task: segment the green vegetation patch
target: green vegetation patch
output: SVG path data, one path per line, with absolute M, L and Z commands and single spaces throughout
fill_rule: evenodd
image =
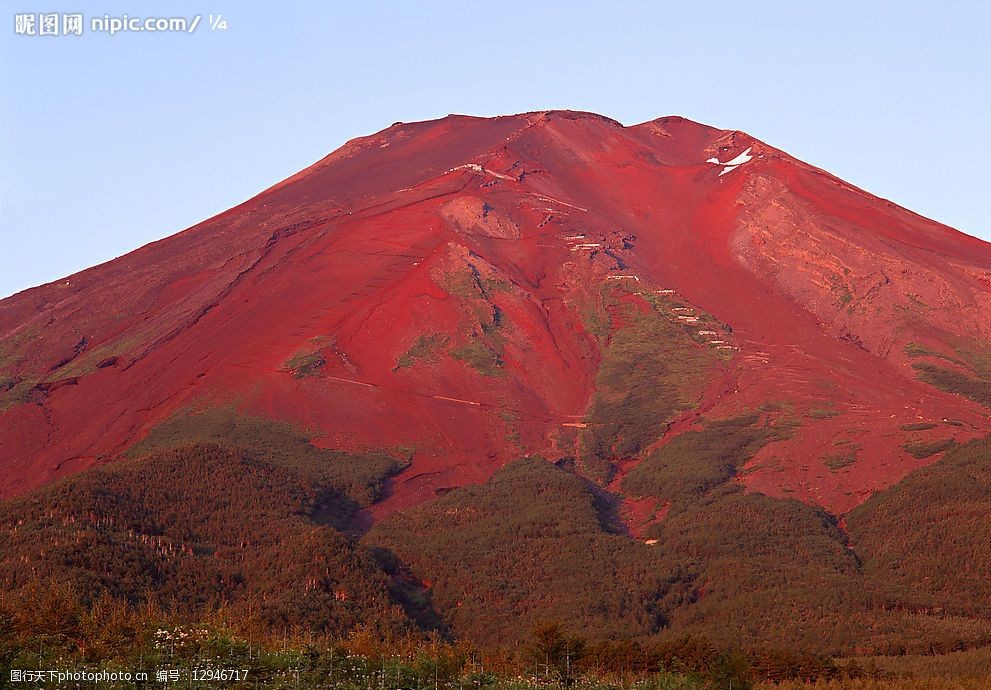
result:
M 961 363 L 959 360 L 945 353 L 933 349 L 927 346 L 914 342 L 910 342 L 905 345 L 904 351 L 911 358 L 928 357 L 939 358 L 956 363 Z
M 495 276 L 484 276 L 474 264 L 468 263 L 464 269 L 441 274 L 434 278 L 442 288 L 453 296 L 458 297 L 471 323 L 470 331 L 465 341 L 447 350 L 450 356 L 466 364 L 482 376 L 493 377 L 503 376 L 503 356 L 508 324 L 504 314 L 492 298 L 493 293 L 512 291 L 512 283 Z M 413 347 L 428 356 L 429 348 L 446 346 L 448 341 L 440 341 L 441 336 L 436 335 L 430 340 L 418 341 Z
M 914 471 L 899 483 L 874 495 L 847 516 L 849 530 L 863 560 L 865 573 L 891 584 L 892 591 L 901 593 L 901 599 L 915 599 L 918 606 L 937 611 L 942 617 L 991 615 L 991 522 L 986 518 L 991 512 L 991 471 L 987 462 L 991 454 L 991 436 L 950 449 L 940 461 Z
M 480 296 L 480 286 L 476 276 L 470 270 L 459 270 L 443 273 L 436 281 L 441 288 L 450 295 L 466 299 L 472 299 Z
M 614 332 L 602 352 L 602 359 L 595 383 L 595 393 L 585 421 L 589 427 L 582 432 L 580 458 L 587 474 L 597 480 L 606 480 L 612 472 L 612 458 L 635 455 L 661 436 L 667 423 L 678 414 L 693 407 L 708 375 L 719 360 L 715 351 L 700 344 L 692 334 L 692 329 L 673 319 L 667 303 L 651 293 L 637 295 L 649 303 L 649 309 L 641 310 L 632 304 L 618 301 L 623 289 L 607 285 L 601 291 L 609 308 L 623 311 L 623 326 Z M 693 324 L 694 331 L 699 329 L 699 324 Z
M 671 501 L 677 506 L 693 500 L 733 477 L 738 468 L 769 442 L 785 437 L 780 429 L 759 425 L 759 415 L 754 413 L 727 419 L 706 421 L 702 430 L 683 432 L 656 450 L 627 474 L 622 483 L 624 491 L 641 496 L 654 496 L 663 501 Z
M 850 540 L 835 517 L 806 503 L 748 492 L 729 479 L 700 494 L 692 483 L 663 519 L 649 527 L 650 546 L 618 531 L 613 498 L 580 476 L 537 458 L 510 463 L 484 484 L 455 489 L 430 502 L 393 514 L 357 542 L 327 516 L 351 499 L 327 485 L 317 457 L 293 450 L 302 435 L 289 429 L 273 451 L 271 425 L 214 411 L 214 421 L 180 420 L 157 431 L 158 449 L 88 471 L 0 506 L 0 658 L 11 647 L 37 661 L 63 641 L 86 637 L 89 662 L 110 648 L 132 649 L 154 631 L 107 634 L 129 619 L 117 599 L 158 623 L 146 592 L 177 607 L 166 617 L 172 626 L 197 616 L 245 622 L 256 648 L 267 633 L 285 650 L 287 635 L 316 636 L 306 656 L 309 664 L 328 648 L 322 635 L 345 637 L 377 659 L 421 659 L 407 647 L 388 655 L 374 641 L 406 646 L 415 621 L 460 641 L 458 649 L 471 651 L 464 640 L 517 653 L 525 669 L 544 657 L 549 685 L 588 653 L 589 669 L 664 669 L 685 673 L 709 667 L 718 650 L 749 642 L 747 654 L 758 676 L 780 681 L 797 661 L 766 650 L 776 648 L 820 654 L 946 652 L 991 640 L 991 469 L 991 438 L 950 449 L 940 461 L 875 495 L 846 517 Z M 405 676 L 393 687 L 440 686 L 446 671 L 431 666 L 426 674 Z M 733 425 L 721 419 L 723 435 L 738 437 L 764 428 L 754 416 L 743 416 Z M 199 425 L 196 434 L 222 440 L 166 447 Z M 228 658 L 241 652 L 202 646 L 202 654 Z M 692 446 L 699 455 L 713 452 L 696 438 Z M 85 596 L 82 606 L 65 587 Z
M 986 407 L 991 407 L 991 379 L 975 377 L 971 377 L 959 371 L 952 370 L 927 363 L 917 363 L 912 365 L 916 371 L 919 379 L 939 389 L 964 396 Z
M 464 268 L 442 273 L 434 280 L 448 294 L 468 300 L 481 298 L 486 300 L 494 293 L 512 291 L 513 287 L 511 282 L 495 275 L 485 276 L 475 266 L 469 263 Z
M 23 498 L 0 504 L 0 583 L 5 594 L 39 588 L 70 587 L 89 604 L 105 596 L 134 604 L 148 600 L 171 603 L 175 617 L 204 615 L 223 607 L 233 616 L 249 616 L 264 629 L 295 628 L 344 636 L 360 624 L 400 633 L 412 627 L 401 607 L 390 599 L 391 580 L 369 550 L 355 544 L 321 516 L 349 499 L 327 489 L 318 476 L 238 449 L 198 443 L 92 469 Z M 59 638 L 73 633 L 73 623 L 62 612 L 49 620 Z M 119 620 L 119 608 L 105 606 L 106 625 Z
M 857 448 L 851 448 L 842 453 L 825 455 L 822 459 L 823 464 L 829 469 L 834 472 L 857 463 Z
M 603 343 L 607 341 L 611 328 L 611 321 L 608 315 L 599 303 L 595 302 L 595 295 L 582 305 L 579 311 L 579 315 L 582 323 L 586 331 L 592 335 L 599 341 Z
M 315 483 L 332 487 L 362 505 L 369 505 L 379 497 L 385 478 L 409 466 L 409 457 L 397 457 L 385 452 L 352 453 L 318 448 L 310 444 L 310 437 L 286 423 L 259 417 L 242 415 L 230 408 L 208 408 L 203 410 L 181 412 L 151 430 L 147 437 L 127 451 L 130 457 L 140 457 L 164 450 L 205 443 L 241 450 L 253 457 L 305 474 Z
M 285 366 L 292 374 L 293 378 L 301 378 L 318 375 L 321 369 L 325 366 L 326 362 L 325 358 L 318 352 L 309 352 L 305 353 L 298 353 L 294 355 L 286 361 Z
M 507 442 L 512 444 L 518 449 L 522 449 L 522 442 L 518 426 L 521 418 L 518 412 L 503 406 L 502 402 L 497 416 L 505 423 L 507 432 L 504 438 Z
M 792 403 L 787 401 L 769 401 L 760 405 L 758 409 L 763 412 L 791 412 L 794 407 Z
M 444 348 L 450 339 L 446 334 L 436 333 L 433 334 L 420 334 L 409 349 L 399 357 L 396 363 L 396 369 L 411 367 L 420 362 L 435 362 L 438 352 Z
M 368 533 L 366 541 L 394 553 L 421 577 L 433 579 L 432 603 L 451 631 L 483 643 L 518 641 L 532 625 L 543 620 L 561 621 L 569 631 L 584 631 L 598 638 L 637 636 L 657 632 L 664 626 L 668 599 L 677 599 L 679 574 L 658 568 L 660 552 L 607 530 L 603 507 L 584 480 L 542 459 L 521 459 L 502 468 L 485 484 L 456 489 L 432 502 L 391 516 Z
M 104 343 L 95 347 L 84 348 L 77 354 L 66 359 L 43 376 L 0 376 L 0 412 L 19 405 L 31 402 L 35 397 L 35 389 L 39 384 L 55 382 L 71 378 L 84 376 L 98 370 L 101 363 L 105 361 L 112 361 L 118 356 L 135 348 L 146 339 L 142 334 L 138 334 Z M 0 370 L 7 368 L 13 369 L 13 365 L 17 358 L 26 355 L 26 342 L 23 334 L 19 334 L 0 343 Z M 9 367 L 5 367 L 4 361 L 9 362 Z
M 991 407 L 991 350 L 986 343 L 960 338 L 951 338 L 954 347 L 955 357 L 915 343 L 908 343 L 905 347 L 905 353 L 914 358 L 925 357 L 951 363 L 954 367 L 950 368 L 931 362 L 917 362 L 912 365 L 919 379 L 939 389 L 966 397 L 986 407 Z
M 831 273 L 831 290 L 835 298 L 838 307 L 847 307 L 854 300 L 854 295 L 851 290 L 850 286 L 845 283 L 843 277 L 836 273 Z M 844 266 L 843 276 L 849 275 L 849 270 Z
M 33 323 L 20 329 L 14 334 L 0 339 L 0 369 L 8 370 L 13 369 L 15 364 L 26 359 L 29 355 L 31 344 L 44 334 L 44 330 L 42 326 L 43 320 L 39 319 Z
M 147 334 L 139 332 L 114 340 L 110 340 L 94 347 L 89 347 L 64 365 L 58 368 L 50 375 L 51 379 L 62 379 L 72 377 L 80 377 L 98 370 L 100 363 L 115 357 L 120 358 L 126 353 L 135 351 L 142 344 L 148 341 Z
M 917 459 L 925 459 L 937 453 L 944 452 L 955 448 L 958 444 L 955 439 L 950 438 L 932 442 L 909 442 L 903 445 L 904 450 Z
M 700 594 L 690 604 L 678 607 L 670 615 L 672 629 L 684 633 L 704 634 L 725 644 L 740 640 L 760 640 L 764 643 L 825 651 L 839 645 L 843 636 L 862 632 L 860 621 L 851 620 L 851 614 L 867 609 L 862 597 L 863 584 L 857 581 L 857 559 L 846 549 L 835 519 L 823 510 L 795 500 L 745 493 L 740 486 L 725 484 L 678 510 L 672 510 L 665 520 L 649 528 L 648 535 L 659 540 L 655 547 L 670 555 L 672 562 L 690 570 L 702 585 Z
M 34 391 L 39 382 L 38 378 L 29 378 L 9 377 L 4 379 L 0 388 L 0 412 L 4 411 L 10 408 L 30 402 L 34 399 Z
M 848 653 L 857 645 L 887 654 L 949 650 L 982 643 L 991 630 L 986 620 L 960 611 L 932 610 L 933 599 L 913 593 L 910 582 L 899 582 L 889 571 L 862 566 L 863 553 L 885 545 L 893 520 L 865 528 L 862 522 L 850 528 L 856 552 L 851 549 L 837 519 L 821 508 L 797 501 L 744 492 L 741 486 L 726 483 L 648 528 L 648 537 L 659 539 L 655 547 L 669 556 L 670 567 L 686 569 L 700 585 L 697 597 L 673 609 L 669 615 L 670 629 L 681 634 L 704 634 L 721 645 L 760 640 L 761 644 L 833 654 Z M 939 606 L 948 601 L 971 602 L 974 608 L 988 609 L 988 545 L 986 520 L 976 517 L 988 506 L 976 506 L 963 513 L 982 523 L 980 529 L 985 541 L 969 556 L 970 534 L 962 545 L 956 542 L 952 512 L 937 529 L 925 529 L 928 538 L 943 539 L 941 571 L 956 571 L 961 580 L 972 580 L 982 591 L 946 588 L 947 582 L 928 585 L 931 590 L 944 586 Z M 896 534 L 907 535 L 917 531 L 918 518 L 906 504 Z M 896 567 L 906 552 L 899 549 L 889 563 Z M 964 576 L 959 575 L 960 563 L 966 563 Z M 925 567 L 916 571 L 925 578 Z M 923 551 L 927 544 L 914 544 Z
M 492 377 L 504 376 L 502 368 L 503 363 L 500 354 L 482 340 L 477 338 L 471 340 L 468 344 L 449 350 L 450 356 L 465 363 L 481 375 Z
M 937 424 L 929 422 L 918 422 L 916 423 L 910 423 L 899 426 L 899 429 L 903 431 L 923 431 L 936 428 Z

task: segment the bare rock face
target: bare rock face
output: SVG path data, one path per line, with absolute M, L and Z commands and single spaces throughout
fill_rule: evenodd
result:
M 481 198 L 475 198 L 464 196 L 450 201 L 441 208 L 441 213 L 444 219 L 457 231 L 480 236 L 503 239 L 518 239 L 521 235 L 519 227 L 503 213 Z

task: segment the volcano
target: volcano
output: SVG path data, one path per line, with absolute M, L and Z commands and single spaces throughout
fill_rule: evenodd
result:
M 304 456 L 364 458 L 365 466 L 386 467 L 341 535 L 384 543 L 426 587 L 451 560 L 408 539 L 470 508 L 479 487 L 502 487 L 549 473 L 588 500 L 600 518 L 591 528 L 653 554 L 693 553 L 691 563 L 709 562 L 683 578 L 681 598 L 639 635 L 719 615 L 719 583 L 713 559 L 675 537 L 677 517 L 719 496 L 808 512 L 835 563 L 829 572 L 893 583 L 914 577 L 891 563 L 895 539 L 878 526 L 913 507 L 896 496 L 955 458 L 989 457 L 982 440 L 991 433 L 991 245 L 880 199 L 739 131 L 725 131 L 671 116 L 629 127 L 590 112 L 551 111 L 492 118 L 456 116 L 390 128 L 350 142 L 315 164 L 229 211 L 109 262 L 0 301 L 0 494 L 8 506 L 57 503 L 57 488 L 133 462 L 144 450 L 215 441 L 222 426 L 251 448 L 242 420 L 264 421 L 306 436 Z M 969 586 L 984 570 L 916 601 L 892 605 L 928 631 L 958 615 L 969 627 L 956 637 L 972 641 L 987 633 Z M 453 631 L 466 589 L 450 581 L 434 600 Z M 836 650 L 865 644 L 867 633 L 853 640 L 830 638 Z M 791 544 L 772 530 L 764 538 Z

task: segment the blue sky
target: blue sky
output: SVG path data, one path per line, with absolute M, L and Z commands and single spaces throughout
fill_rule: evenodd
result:
M 991 106 L 991 2 L 602 2 L 236 2 L 226 1 L 102 3 L 16 0 L 5 5 L 0 38 L 0 296 L 58 278 L 183 229 L 245 199 L 327 154 L 348 139 L 382 129 L 397 120 L 413 121 L 457 113 L 492 115 L 559 107 L 595 111 L 630 124 L 673 113 L 725 128 L 739 129 L 924 215 L 991 241 L 988 206 Z M 195 34 L 94 34 L 88 29 L 91 16 L 205 16 Z M 83 37 L 15 36 L 16 12 L 83 12 L 87 26 Z M 206 14 L 223 14 L 229 30 L 210 31 Z

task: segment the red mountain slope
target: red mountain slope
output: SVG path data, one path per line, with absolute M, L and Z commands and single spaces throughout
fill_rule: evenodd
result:
M 243 204 L 188 230 L 81 273 L 0 301 L 0 496 L 12 496 L 116 457 L 177 411 L 231 403 L 244 412 L 294 422 L 314 433 L 316 445 L 350 450 L 410 448 L 414 457 L 375 510 L 378 515 L 429 499 L 445 488 L 483 481 L 504 463 L 524 453 L 580 456 L 598 419 L 591 414 L 602 358 L 627 319 L 651 305 L 689 337 L 682 349 L 702 363 L 678 410 L 640 450 L 663 443 L 702 420 L 760 410 L 791 432 L 762 447 L 739 475 L 748 488 L 776 496 L 788 494 L 842 513 L 940 454 L 916 459 L 904 448 L 991 433 L 987 407 L 921 380 L 920 362 L 977 381 L 991 366 L 991 246 L 888 203 L 748 136 L 670 117 L 627 128 L 598 115 L 554 111 L 488 119 L 453 116 L 432 122 L 401 124 L 358 140 Z M 642 454 L 616 451 L 609 458 L 622 475 Z

